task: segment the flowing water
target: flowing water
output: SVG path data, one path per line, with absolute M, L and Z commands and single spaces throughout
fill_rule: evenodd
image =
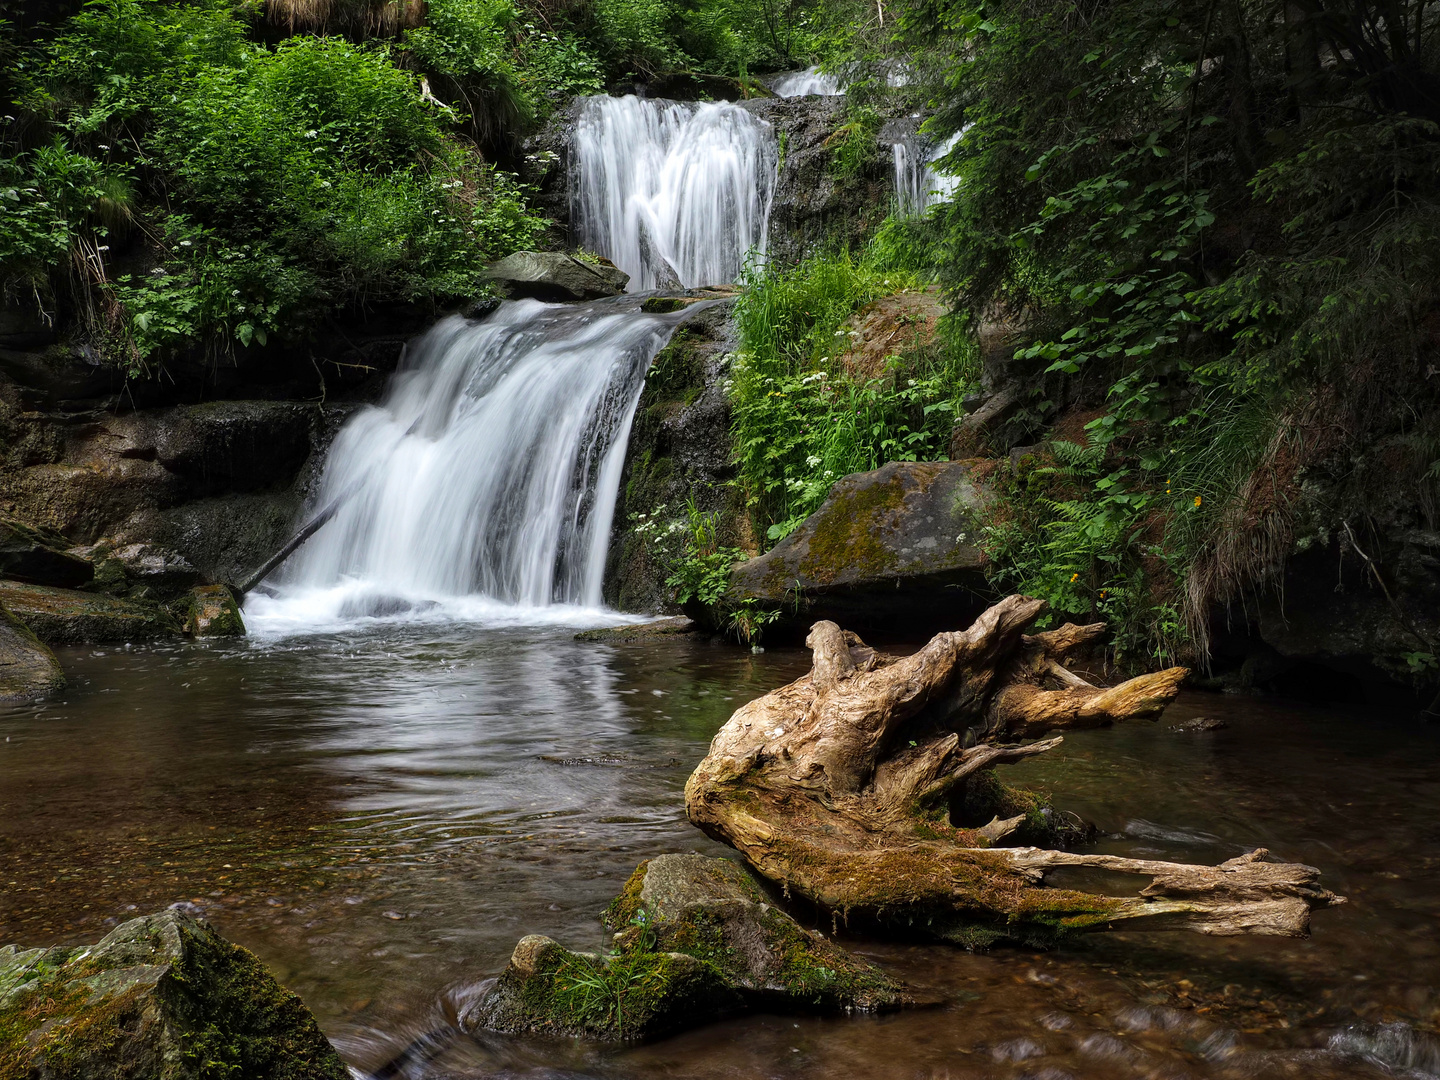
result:
M 959 188 L 959 178 L 936 170 L 935 163 L 953 149 L 964 130 L 953 134 L 937 145 L 922 135 L 918 135 L 892 143 L 892 150 L 897 197 L 900 213 L 908 215 L 923 214 L 930 206 L 949 201 Z
M 572 180 L 572 215 L 583 246 L 610 259 L 631 276 L 630 290 L 637 291 L 677 284 L 690 287 L 734 282 L 749 251 L 763 254 L 778 160 L 774 130 L 738 105 L 726 102 L 695 104 L 626 96 L 586 98 L 575 129 Z
M 270 594 L 251 598 L 246 620 L 260 628 L 303 627 L 414 610 L 438 617 L 529 609 L 540 619 L 567 618 L 569 609 L 599 608 L 604 562 L 629 428 L 648 364 L 670 335 L 677 316 L 642 314 L 635 300 L 620 299 L 577 305 L 544 304 L 531 300 L 506 304 L 481 323 L 447 317 L 415 343 L 379 407 L 363 409 L 346 423 L 330 452 L 314 506 L 340 501 L 339 511 L 285 566 Z
M 800 97 L 814 95 L 823 96 L 836 96 L 844 93 L 839 84 L 838 76 L 821 73 L 817 65 L 805 70 L 788 74 L 775 81 L 772 88 L 776 95 L 783 98 Z
M 1325 1080 L 1440 1075 L 1440 936 L 1440 782 L 1434 771 L 1440 732 L 1377 713 L 1325 713 L 1226 697 L 1184 695 L 1163 721 L 1069 735 L 1060 750 L 1009 770 L 1008 779 L 1049 787 L 1060 806 L 1095 821 L 1101 850 L 1158 858 L 1220 860 L 1257 845 L 1318 867 L 1349 904 L 1317 913 L 1312 939 L 1208 939 L 1189 935 L 1101 934 L 1047 954 L 1005 948 L 974 955 L 955 948 L 838 937 L 940 1001 L 936 1007 L 877 1017 L 752 1016 L 709 1026 L 648 1046 L 613 1049 L 541 1040 L 445 1037 L 454 1007 L 500 970 L 517 938 L 533 932 L 592 949 L 605 941 L 596 915 L 641 858 L 668 851 L 724 852 L 684 821 L 682 784 L 715 730 L 739 703 L 795 676 L 809 661 L 799 650 L 749 651 L 683 640 L 623 646 L 575 642 L 572 629 L 423 622 L 415 614 L 353 622 L 343 632 L 263 636 L 226 644 L 62 651 L 74 685 L 59 702 L 0 711 L 0 940 L 36 944 L 92 942 L 118 921 L 179 901 L 192 904 L 300 993 L 353 1066 L 375 1070 L 427 1033 L 438 1056 L 401 1074 L 409 1077 L 796 1078 L 1300 1078 Z M 1170 723 L 1203 714 L 1228 720 L 1229 728 L 1200 736 L 1170 733 Z

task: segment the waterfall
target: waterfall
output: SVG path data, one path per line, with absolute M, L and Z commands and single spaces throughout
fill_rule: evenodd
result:
M 821 73 L 816 65 L 805 70 L 783 76 L 774 83 L 772 89 L 777 96 L 784 98 L 799 97 L 812 95 L 833 96 L 843 94 L 837 76 Z
M 464 617 L 554 606 L 598 608 L 607 546 L 630 424 L 646 370 L 680 316 L 646 315 L 630 299 L 581 304 L 506 303 L 483 323 L 448 316 L 417 341 L 379 406 L 364 408 L 346 422 L 330 451 L 314 504 L 318 507 L 347 492 L 337 516 L 315 534 L 281 572 L 273 596 L 253 595 L 246 607 L 247 621 L 260 632 L 312 627 L 359 617 L 428 610 Z M 551 618 L 565 618 L 565 609 L 552 608 Z
M 572 216 L 583 246 L 612 260 L 631 276 L 631 290 L 723 284 L 736 280 L 748 250 L 763 252 L 779 158 L 772 128 L 739 106 L 728 102 L 694 104 L 627 97 L 588 97 L 582 107 L 574 135 L 574 166 L 572 170 Z
M 934 163 L 951 151 L 964 133 L 962 128 L 950 136 L 937 146 L 919 135 L 892 143 L 897 198 L 901 214 L 917 215 L 925 212 L 930 206 L 951 200 L 958 189 L 960 178 L 935 171 Z

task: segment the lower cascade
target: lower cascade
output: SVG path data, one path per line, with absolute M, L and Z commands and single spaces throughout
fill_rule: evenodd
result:
M 453 315 L 436 324 L 415 346 L 379 406 L 365 408 L 346 423 L 330 452 L 314 506 L 341 501 L 338 513 L 301 548 L 268 595 L 253 597 L 246 614 L 262 624 L 310 623 L 434 608 L 483 606 L 599 608 L 604 562 L 629 428 L 648 364 L 667 340 L 677 316 L 644 315 L 627 298 L 576 305 L 553 305 L 527 300 L 506 304 L 480 324 Z
M 777 141 L 771 127 L 736 104 L 725 102 L 696 104 L 638 98 L 597 96 L 585 99 L 575 131 L 575 167 L 571 175 L 574 217 L 583 246 L 607 257 L 631 276 L 631 290 L 724 284 L 735 280 L 750 249 L 763 252 L 778 163 Z

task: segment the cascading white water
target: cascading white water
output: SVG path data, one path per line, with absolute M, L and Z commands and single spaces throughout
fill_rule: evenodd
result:
M 572 215 L 583 246 L 610 259 L 631 276 L 631 291 L 678 285 L 690 287 L 728 283 L 735 280 L 750 249 L 763 253 L 778 161 L 775 135 L 769 125 L 732 102 L 693 104 L 628 97 L 589 97 L 582 108 L 574 135 L 574 163 L 571 176 Z
M 963 134 L 963 129 L 950 136 L 937 146 L 920 136 L 892 143 L 896 189 L 900 212 L 909 215 L 917 215 L 925 212 L 930 206 L 949 201 L 959 189 L 960 182 L 958 177 L 936 171 L 933 164 L 952 150 Z
M 630 300 L 559 306 L 528 300 L 508 303 L 478 325 L 456 315 L 442 320 L 418 342 L 379 406 L 363 409 L 345 424 L 329 454 L 315 506 L 346 494 L 337 515 L 306 543 L 279 574 L 274 596 L 253 595 L 245 609 L 253 629 L 276 631 L 431 608 L 443 615 L 491 615 L 497 607 L 532 609 L 560 605 L 598 609 L 607 544 L 633 411 L 650 361 L 667 340 L 677 316 L 643 315 Z
M 772 88 L 777 97 L 788 98 L 814 95 L 823 96 L 836 96 L 844 93 L 837 76 L 820 72 L 817 65 L 805 70 L 785 75 L 775 82 Z

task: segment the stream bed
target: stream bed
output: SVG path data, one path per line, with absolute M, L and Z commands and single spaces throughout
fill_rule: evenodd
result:
M 1349 904 L 1316 913 L 1312 939 L 1210 939 L 1184 934 L 1098 934 L 1051 953 L 1001 948 L 987 954 L 838 936 L 943 1004 L 900 1014 L 834 1019 L 764 1015 L 722 1022 L 648 1046 L 604 1050 L 583 1043 L 453 1036 L 447 1018 L 503 966 L 519 936 L 543 932 L 574 948 L 604 946 L 597 914 L 643 857 L 674 851 L 726 852 L 685 822 L 682 786 L 716 730 L 739 704 L 803 673 L 810 659 L 804 650 L 749 651 L 680 638 L 620 646 L 575 642 L 573 626 L 509 625 L 365 619 L 338 632 L 196 644 L 61 651 L 72 687 L 56 701 L 0 711 L 0 943 L 39 945 L 92 942 L 122 920 L 178 902 L 192 905 L 300 994 L 360 1076 L 414 1047 L 391 1077 L 965 1078 L 1424 1077 L 1440 1075 L 1440 732 L 1379 710 L 1331 712 L 1249 699 L 1185 693 L 1160 722 L 1070 735 L 1060 750 L 1007 770 L 1007 779 L 1050 789 L 1058 805 L 1099 826 L 1098 850 L 1155 858 L 1216 862 L 1262 845 L 1280 859 L 1314 864 Z M 1222 731 L 1178 735 L 1170 725 L 1202 715 L 1227 721 Z

